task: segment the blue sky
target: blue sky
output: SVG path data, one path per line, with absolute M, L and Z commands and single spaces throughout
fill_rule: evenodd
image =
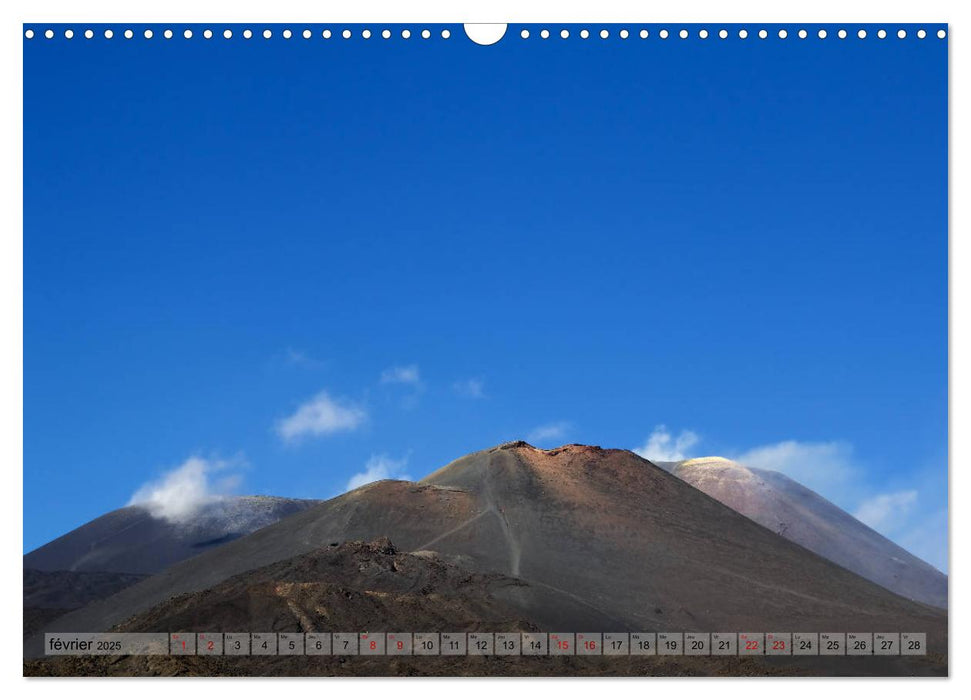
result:
M 667 39 L 608 39 L 520 39 L 517 26 L 496 47 L 476 47 L 454 26 L 451 39 L 359 38 L 325 40 L 313 24 L 314 39 L 256 39 L 184 38 L 115 39 L 26 40 L 24 79 L 24 547 L 27 551 L 128 500 L 182 464 L 204 465 L 204 490 L 330 498 L 369 474 L 420 477 L 460 455 L 512 439 L 531 437 L 540 446 L 579 442 L 652 451 L 656 456 L 716 454 L 771 461 L 946 571 L 947 365 L 947 42 L 930 37 L 846 39 L 776 39 Z

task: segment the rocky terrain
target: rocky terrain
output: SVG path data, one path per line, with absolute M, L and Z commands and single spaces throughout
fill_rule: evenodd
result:
M 188 631 L 237 631 L 247 626 L 265 631 L 292 632 L 355 630 L 539 631 L 542 627 L 523 617 L 513 602 L 530 596 L 509 595 L 511 591 L 529 592 L 529 583 L 506 576 L 476 574 L 426 553 L 399 553 L 387 538 L 369 543 L 355 542 L 329 546 L 234 577 L 206 591 L 177 596 L 116 626 L 115 631 L 142 632 L 162 629 Z M 869 658 L 845 657 L 820 665 L 816 658 L 664 657 L 587 658 L 581 657 L 368 657 L 341 655 L 321 657 L 64 657 L 25 661 L 27 675 L 489 675 L 815 675 L 821 672 L 840 675 L 902 674 L 907 675 L 941 674 L 947 668 L 939 657 Z
M 40 571 L 33 569 L 23 569 L 23 585 L 24 637 L 43 629 L 44 625 L 70 611 L 83 607 L 91 602 L 105 598 L 147 577 L 140 574 L 122 574 L 107 572 Z
M 922 631 L 928 634 L 929 657 L 772 659 L 631 658 L 618 665 L 610 659 L 467 659 L 459 664 L 447 659 L 151 659 L 48 659 L 24 662 L 28 673 L 239 673 L 295 675 L 443 673 L 576 674 L 764 674 L 768 673 L 926 675 L 946 673 L 947 617 L 944 611 L 897 595 L 781 536 L 631 452 L 576 445 L 542 451 L 519 441 L 468 455 L 417 482 L 380 481 L 305 509 L 271 525 L 180 562 L 109 597 L 48 623 L 47 630 L 238 631 L 360 631 L 402 625 L 401 631 L 441 631 L 522 629 L 590 631 Z M 38 656 L 41 638 L 33 636 L 25 644 L 25 657 Z

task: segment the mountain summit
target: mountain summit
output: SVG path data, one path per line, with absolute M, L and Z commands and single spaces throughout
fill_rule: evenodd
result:
M 899 596 L 819 556 L 742 515 L 682 480 L 629 451 L 574 445 L 549 450 L 513 443 L 464 456 L 418 482 L 379 481 L 310 507 L 267 527 L 181 562 L 108 598 L 51 622 L 47 631 L 106 630 L 134 616 L 144 621 L 152 609 L 177 595 L 200 592 L 252 571 L 339 543 L 390 538 L 398 551 L 437 559 L 475 575 L 503 576 L 506 582 L 489 590 L 495 604 L 544 629 L 640 631 L 663 630 L 926 630 L 930 650 L 944 652 L 948 638 L 945 612 Z M 305 626 L 326 628 L 327 621 L 308 608 Z M 248 630 L 243 608 L 231 623 Z
M 752 468 L 721 457 L 705 457 L 676 462 L 660 462 L 659 466 L 736 511 L 784 537 L 904 597 L 941 608 L 948 608 L 948 581 L 947 576 L 878 533 L 818 494 L 779 472 Z

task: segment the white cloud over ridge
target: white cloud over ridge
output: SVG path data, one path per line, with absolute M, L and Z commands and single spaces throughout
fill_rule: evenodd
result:
M 885 529 L 900 519 L 907 516 L 916 503 L 918 495 L 917 490 L 907 490 L 891 493 L 882 493 L 864 500 L 852 515 L 859 520 L 875 530 Z
M 732 459 L 748 467 L 778 471 L 792 478 L 807 487 L 820 493 L 827 491 L 831 494 L 838 488 L 848 482 L 862 470 L 854 461 L 852 445 L 841 441 L 817 442 L 803 442 L 791 440 L 755 447 L 739 454 L 727 455 Z
M 380 382 L 383 384 L 401 384 L 417 386 L 421 384 L 420 374 L 418 366 L 414 365 L 390 367 L 382 372 Z
M 361 426 L 367 420 L 367 413 L 363 408 L 331 398 L 326 391 L 322 391 L 303 404 L 291 415 L 279 421 L 276 426 L 277 433 L 284 440 L 289 442 L 304 436 L 318 436 L 353 430 Z
M 155 480 L 142 485 L 133 495 L 127 505 L 144 507 L 155 517 L 173 523 L 184 523 L 205 506 L 234 492 L 242 478 L 236 474 L 227 474 L 214 482 L 209 479 L 212 474 L 224 471 L 230 466 L 228 462 L 204 459 L 194 456 Z
M 655 427 L 653 431 L 643 446 L 634 449 L 635 453 L 649 460 L 667 462 L 681 461 L 691 457 L 690 451 L 700 440 L 699 435 L 691 430 L 682 430 L 677 436 L 673 435 L 664 424 Z
M 557 441 L 562 439 L 570 428 L 571 424 L 565 421 L 560 421 L 539 426 L 530 431 L 526 437 L 527 442 L 534 444 L 539 444 L 546 443 L 550 441 Z
M 874 478 L 871 470 L 855 456 L 851 443 L 839 440 L 810 442 L 784 440 L 722 455 L 746 466 L 780 472 L 818 493 L 883 535 L 943 572 L 948 569 L 948 515 L 946 499 L 946 472 L 933 465 L 903 476 L 908 481 L 901 483 L 899 475 L 893 486 Z M 685 429 L 675 436 L 664 424 L 656 427 L 644 445 L 634 450 L 637 454 L 654 461 L 679 461 L 713 453 L 697 449 L 701 440 L 697 433 Z M 921 484 L 921 489 L 908 488 L 912 484 Z
M 350 491 L 370 483 L 384 479 L 412 480 L 410 476 L 403 471 L 407 464 L 407 457 L 400 459 L 393 459 L 384 454 L 372 455 L 366 463 L 363 471 L 355 474 L 348 481 L 345 491 Z

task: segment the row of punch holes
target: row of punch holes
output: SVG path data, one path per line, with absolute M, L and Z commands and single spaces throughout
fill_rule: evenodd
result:
M 574 36 L 568 28 L 555 33 L 545 28 L 535 34 L 541 39 L 548 39 L 554 36 L 565 39 L 575 36 L 585 40 L 597 35 L 603 41 L 614 35 L 606 28 L 592 32 L 588 29 L 580 29 Z M 790 36 L 789 30 L 783 28 L 773 32 L 763 28 L 752 32 L 742 27 L 736 33 L 739 39 L 746 39 L 753 35 L 764 41 L 773 36 L 784 40 Z M 396 35 L 391 29 L 375 30 L 365 28 L 358 31 L 357 36 L 366 40 L 379 36 L 387 41 Z M 693 35 L 702 40 L 716 36 L 724 41 L 733 34 L 726 29 L 710 30 L 702 28 Z M 686 29 L 680 29 L 675 33 L 667 28 L 657 31 L 657 37 L 663 40 L 676 36 L 682 40 L 690 39 L 693 33 Z M 644 39 L 651 38 L 649 29 L 631 30 L 624 28 L 616 31 L 616 36 L 624 40 L 634 36 Z M 354 38 L 356 32 L 346 28 L 340 31 L 322 30 L 320 35 L 324 40 L 339 36 L 346 40 Z M 309 29 L 295 31 L 287 28 L 278 33 L 284 40 L 299 36 L 310 40 L 315 34 Z M 427 28 L 415 33 L 406 28 L 397 32 L 400 38 L 407 40 L 414 35 L 426 40 L 433 37 L 433 32 Z M 80 35 L 89 40 L 95 38 L 96 32 L 90 28 L 77 33 L 69 28 L 62 31 L 63 38 L 70 40 Z M 217 32 L 208 28 L 201 31 L 201 37 L 208 40 L 217 36 Z M 173 39 L 177 33 L 171 29 L 164 29 L 158 35 L 165 39 Z M 258 35 L 248 28 L 238 34 L 247 41 Z M 153 29 L 145 29 L 140 32 L 142 39 L 153 39 L 156 35 Z M 224 40 L 232 39 L 236 35 L 232 29 L 226 28 L 220 33 Z M 833 33 L 840 39 L 845 39 L 852 35 L 847 29 L 839 29 Z M 800 39 L 806 39 L 811 35 L 808 29 L 798 29 L 794 35 Z M 122 31 L 120 35 L 129 40 L 138 36 L 131 28 Z M 447 41 L 453 34 L 447 28 L 434 33 Z M 880 27 L 874 34 L 879 39 L 885 39 L 892 34 Z M 57 33 L 52 29 L 43 30 L 42 36 L 48 40 L 56 38 Z M 813 33 L 819 39 L 827 39 L 830 35 L 826 29 L 819 29 Z M 268 28 L 259 33 L 267 41 L 275 36 L 274 31 Z M 865 39 L 871 35 L 862 27 L 855 32 L 856 38 Z M 115 31 L 109 28 L 100 32 L 105 39 L 115 38 Z M 192 30 L 187 28 L 180 33 L 184 39 L 191 39 L 196 36 Z M 25 39 L 32 39 L 39 35 L 33 28 L 24 31 Z M 918 29 L 914 34 L 919 39 L 924 39 L 929 35 L 926 29 Z M 897 39 L 906 39 L 909 33 L 903 28 L 896 30 Z M 519 34 L 521 39 L 528 39 L 535 35 L 525 28 Z M 947 32 L 940 28 L 935 35 L 940 39 L 945 39 Z

